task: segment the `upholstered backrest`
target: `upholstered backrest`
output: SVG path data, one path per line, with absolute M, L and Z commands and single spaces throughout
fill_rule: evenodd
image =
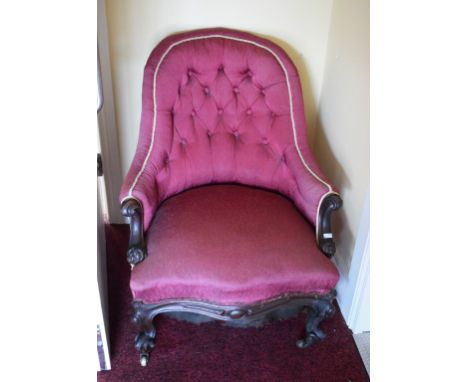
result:
M 271 42 L 246 33 L 218 28 L 174 35 L 163 40 L 152 52 L 145 67 L 143 87 L 142 114 L 139 142 L 136 155 L 123 189 L 122 197 L 138 197 L 138 183 L 146 183 L 145 187 L 157 187 L 159 201 L 193 186 L 215 183 L 237 183 L 275 190 L 291 198 L 310 220 L 315 223 L 317 209 L 321 196 L 333 189 L 324 179 L 307 145 L 304 110 L 300 82 L 295 66 L 283 50 Z

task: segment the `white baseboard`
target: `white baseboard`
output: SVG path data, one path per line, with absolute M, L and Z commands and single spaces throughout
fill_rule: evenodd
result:
M 369 194 L 365 202 L 351 262 L 349 266 L 344 262 L 338 251 L 335 257 L 335 262 L 340 274 L 340 279 L 336 287 L 337 293 L 337 301 L 343 316 L 349 328 L 355 333 L 359 333 L 370 330 L 369 309 L 369 283 L 370 261 L 369 232 L 370 221 L 369 214 Z

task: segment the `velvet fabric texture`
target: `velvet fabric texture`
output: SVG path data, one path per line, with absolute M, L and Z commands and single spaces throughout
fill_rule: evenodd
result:
M 315 242 L 314 229 L 289 200 L 279 194 L 250 187 L 234 185 L 212 185 L 189 190 L 167 200 L 159 206 L 154 219 L 147 233 L 148 257 L 133 269 L 130 284 L 134 299 L 150 302 L 174 298 L 204 300 L 226 305 L 252 303 L 288 293 L 326 293 L 336 285 L 339 275 L 333 263 L 321 253 Z
M 320 170 L 307 144 L 306 126 L 300 81 L 296 68 L 285 52 L 273 42 L 247 33 L 220 28 L 214 28 L 173 35 L 165 39 L 152 51 L 144 70 L 141 126 L 136 154 L 122 188 L 120 198 L 136 198 L 144 208 L 144 229 L 148 229 L 159 203 L 171 196 L 195 186 L 217 183 L 236 183 L 255 186 L 277 191 L 289 197 L 313 225 L 317 223 L 317 212 L 325 194 L 335 191 Z

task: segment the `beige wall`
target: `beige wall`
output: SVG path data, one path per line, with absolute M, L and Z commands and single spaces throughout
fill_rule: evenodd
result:
M 171 33 L 198 28 L 220 26 L 247 30 L 271 38 L 285 49 L 297 65 L 301 76 L 306 107 L 306 117 L 310 125 L 309 137 L 313 134 L 313 124 L 316 120 L 316 107 L 322 85 L 332 4 L 332 0 L 240 0 L 232 1 L 210 0 L 107 0 L 106 6 L 116 113 L 122 160 L 122 172 L 126 173 L 133 157 L 137 141 L 141 107 L 141 86 L 144 65 L 150 52 L 159 41 Z
M 326 65 L 318 111 L 318 123 L 314 140 L 314 149 L 321 167 L 334 183 L 339 187 L 344 203 L 344 208 L 335 220 L 338 228 L 337 262 L 344 273 L 348 273 L 361 218 L 364 203 L 369 187 L 369 0 L 334 0 L 328 42 Z

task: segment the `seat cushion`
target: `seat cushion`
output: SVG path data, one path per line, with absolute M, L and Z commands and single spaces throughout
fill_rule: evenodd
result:
M 314 228 L 287 198 L 269 191 L 240 185 L 211 185 L 189 190 L 170 198 L 161 204 L 146 234 L 148 257 L 133 269 L 131 277 L 131 288 L 134 298 L 148 303 L 168 299 L 186 299 L 201 300 L 221 304 L 248 304 L 286 294 L 307 293 L 325 294 L 334 288 L 339 278 L 335 265 L 321 253 L 316 244 Z

